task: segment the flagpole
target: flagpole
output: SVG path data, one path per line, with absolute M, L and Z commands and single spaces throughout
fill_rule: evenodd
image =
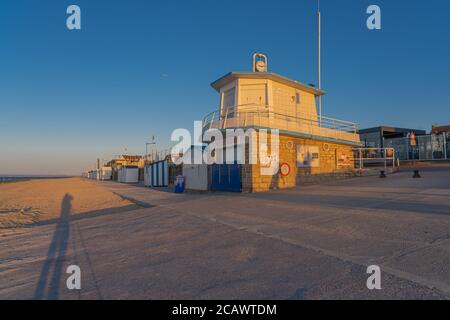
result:
M 318 22 L 318 89 L 321 90 L 321 39 L 321 19 L 320 4 L 320 0 L 318 0 L 318 8 L 317 12 Z M 320 93 L 318 97 L 319 117 L 319 125 L 322 126 L 322 101 Z

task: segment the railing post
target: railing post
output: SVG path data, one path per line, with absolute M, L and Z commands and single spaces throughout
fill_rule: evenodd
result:
M 387 166 L 387 155 L 386 150 L 388 149 L 385 149 L 383 150 L 384 154 L 384 167 L 386 170 Z
M 210 125 L 210 129 L 212 129 L 215 117 L 216 112 L 214 112 L 211 118 Z
M 447 134 L 445 131 L 443 134 L 444 153 L 444 159 L 446 160 L 448 159 L 447 154 Z
M 360 176 L 362 172 L 363 163 L 362 160 L 362 150 L 363 149 L 359 148 L 359 154 L 360 170 Z
M 393 170 L 395 170 L 395 149 L 392 149 L 392 154 L 393 154 L 392 158 L 393 166 Z
M 412 147 L 410 147 L 409 143 L 406 137 L 405 140 L 405 141 L 407 153 L 407 159 L 408 161 L 411 160 L 410 157 L 410 148 L 412 153 Z
M 222 129 L 226 128 L 226 124 L 229 110 L 229 108 L 227 108 L 227 109 L 224 121 L 222 127 Z

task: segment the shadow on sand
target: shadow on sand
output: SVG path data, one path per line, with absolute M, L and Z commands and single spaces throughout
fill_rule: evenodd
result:
M 41 271 L 39 280 L 34 293 L 34 299 L 58 299 L 59 294 L 60 282 L 63 271 L 64 258 L 66 254 L 68 243 L 70 229 L 69 224 L 69 218 L 71 210 L 71 202 L 73 198 L 70 194 L 66 193 L 62 200 L 60 217 L 57 223 L 53 237 L 47 253 L 47 257 Z M 48 289 L 46 294 L 46 289 Z

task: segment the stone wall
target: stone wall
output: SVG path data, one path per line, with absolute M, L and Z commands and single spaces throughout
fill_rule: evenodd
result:
M 273 176 L 261 174 L 261 166 L 259 163 L 254 165 L 246 164 L 242 166 L 242 188 L 244 192 L 263 192 L 273 189 L 279 189 L 292 188 L 300 184 L 309 183 L 332 179 L 342 178 L 355 175 L 354 161 L 353 156 L 353 145 L 342 144 L 310 139 L 294 137 L 280 134 L 279 153 L 279 161 L 280 165 L 284 164 L 290 168 L 289 174 L 284 176 L 279 172 Z M 298 150 L 303 153 L 307 150 L 313 150 L 306 152 L 309 159 L 314 158 L 312 168 L 306 164 L 302 167 L 297 167 L 297 158 Z M 246 163 L 248 163 L 248 157 L 249 153 L 248 148 L 246 148 Z M 269 142 L 269 152 L 271 151 Z

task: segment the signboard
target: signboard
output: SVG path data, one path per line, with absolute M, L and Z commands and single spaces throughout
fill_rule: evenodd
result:
M 349 153 L 342 150 L 336 149 L 336 165 L 337 169 L 347 168 L 351 168 L 354 164 L 352 162 L 353 159 Z
M 319 148 L 318 146 L 306 145 L 297 145 L 297 167 L 302 168 L 306 168 L 319 167 L 320 165 L 320 159 Z

